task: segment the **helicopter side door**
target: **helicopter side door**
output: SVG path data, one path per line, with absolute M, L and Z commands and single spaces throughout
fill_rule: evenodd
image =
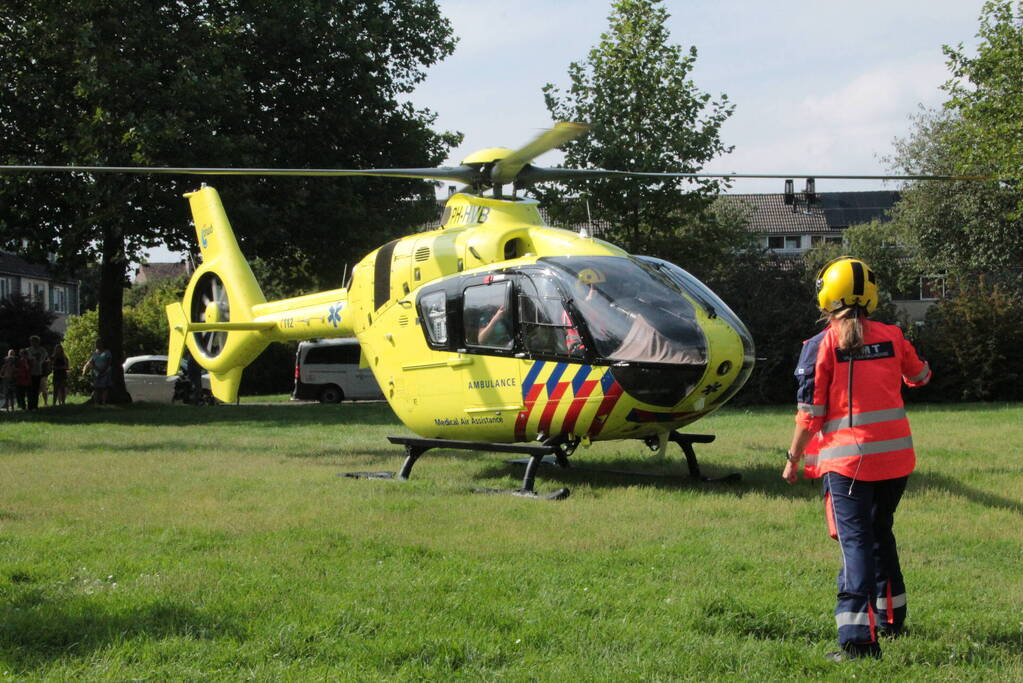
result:
M 464 411 L 469 424 L 482 426 L 489 432 L 499 425 L 513 430 L 515 417 L 522 406 L 521 380 L 524 363 L 517 339 L 517 322 L 515 318 L 513 279 L 504 274 L 464 278 L 461 284 L 461 310 L 460 351 L 471 356 L 472 362 L 459 368 L 464 394 Z

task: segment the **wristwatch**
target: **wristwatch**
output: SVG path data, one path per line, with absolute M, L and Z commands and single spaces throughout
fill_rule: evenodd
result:
M 800 461 L 802 456 L 794 456 L 790 450 L 786 454 L 786 458 L 789 463 L 796 464 Z

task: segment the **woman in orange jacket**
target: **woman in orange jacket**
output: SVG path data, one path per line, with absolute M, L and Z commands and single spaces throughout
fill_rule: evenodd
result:
M 835 616 L 841 650 L 827 655 L 833 660 L 882 655 L 877 636 L 902 634 L 906 613 L 906 594 L 893 531 L 893 517 L 916 461 L 911 432 L 901 396 L 901 385 L 920 386 L 930 381 L 931 371 L 897 327 L 869 320 L 878 302 L 876 277 L 865 263 L 845 256 L 826 265 L 818 275 L 818 303 L 829 326 L 804 344 L 796 372 L 798 384 L 796 424 L 782 477 L 791 484 L 796 481 L 798 463 L 806 456 L 805 476 L 822 478 L 829 529 L 840 544 L 843 563 L 837 579 L 838 595 Z

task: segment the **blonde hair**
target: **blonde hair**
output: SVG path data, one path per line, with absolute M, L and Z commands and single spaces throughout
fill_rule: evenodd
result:
M 861 306 L 850 306 L 834 313 L 825 314 L 829 323 L 836 323 L 840 350 L 847 352 L 857 352 L 864 346 L 864 337 L 862 319 L 868 316 L 866 312 Z

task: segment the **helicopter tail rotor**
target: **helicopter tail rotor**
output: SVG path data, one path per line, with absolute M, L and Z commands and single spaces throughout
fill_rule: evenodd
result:
M 170 332 L 168 374 L 176 374 L 186 348 L 200 365 L 210 371 L 211 389 L 220 400 L 230 402 L 236 399 L 242 371 L 273 339 L 269 332 L 275 327 L 275 323 L 254 320 L 253 307 L 267 301 L 241 252 L 217 192 L 212 187 L 203 187 L 198 191 L 188 194 L 203 262 L 193 275 L 186 289 L 183 300 L 167 307 Z

